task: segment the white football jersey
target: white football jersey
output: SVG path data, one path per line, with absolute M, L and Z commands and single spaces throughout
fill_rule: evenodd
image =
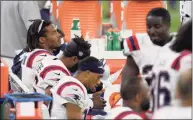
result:
M 39 63 L 39 64 L 35 69 L 37 79 L 36 77 L 36 83 L 34 84 L 34 88 L 35 88 L 37 92 L 39 92 L 43 94 L 45 93 L 45 89 L 49 86 L 55 86 L 59 81 L 60 80 L 65 76 L 71 76 L 71 74 L 68 70 L 64 64 L 61 60 L 54 56 L 49 56 L 47 57 Z
M 70 76 L 64 76 L 55 87 L 51 88 L 52 96 L 53 94 L 53 105 L 51 111 L 51 117 L 56 117 L 58 119 L 67 119 L 67 115 L 65 114 L 66 112 L 66 108 L 64 106 L 65 103 L 71 103 L 76 105 L 80 107 L 82 110 L 83 111 L 88 108 L 89 108 L 89 102 L 90 100 L 88 96 L 87 91 L 84 85 L 78 80 L 77 79 Z
M 154 64 L 151 72 L 150 75 L 152 78 L 151 95 L 152 93 L 152 105 L 153 111 L 154 111 L 163 106 L 169 105 L 175 102 L 174 99 L 176 85 L 179 77 L 180 72 L 181 72 L 189 68 L 191 68 L 191 52 L 187 51 L 183 51 L 179 53 L 176 53 L 169 48 L 169 46 L 165 46 L 167 47 L 163 47 L 163 48 L 158 54 L 157 60 L 156 60 L 155 64 Z
M 191 115 L 192 113 L 192 107 L 188 107 L 172 106 L 166 106 L 168 107 L 164 107 L 158 110 L 153 114 L 153 118 L 151 119 L 182 119 L 180 120 L 185 119 L 192 119 Z
M 118 107 L 111 109 L 109 113 L 108 111 L 106 118 L 104 119 L 112 119 L 116 120 L 131 119 L 143 119 L 141 115 L 133 111 L 131 108 L 127 107 Z
M 140 73 L 141 77 L 142 77 L 147 80 L 147 79 L 151 79 L 148 74 L 152 69 L 153 66 L 155 62 L 158 58 L 158 54 L 160 50 L 164 47 L 167 47 L 171 45 L 175 38 L 175 35 L 172 34 L 172 40 L 166 44 L 162 47 L 157 45 L 153 44 L 148 35 L 134 35 L 124 40 L 123 44 L 124 48 L 123 52 L 126 56 L 130 55 L 132 56 L 140 71 Z
M 140 71 L 141 76 L 146 77 L 151 69 L 157 57 L 157 53 L 161 47 L 159 46 L 154 45 L 151 41 L 148 35 L 144 35 L 138 36 L 139 35 L 134 35 L 130 37 L 126 39 L 125 39 L 123 43 L 124 47 L 123 53 L 127 56 L 130 55 L 132 56 Z
M 180 19 L 181 23 L 184 23 L 190 19 L 191 19 L 191 15 L 192 17 L 191 12 L 192 1 L 185 0 L 181 0 L 180 3 Z
M 46 50 L 42 49 L 36 49 L 31 52 L 25 53 L 21 66 L 22 70 L 21 68 L 22 72 L 22 77 L 21 77 L 24 84 L 32 91 L 33 91 L 33 84 L 35 80 L 35 75 L 34 68 L 36 68 L 41 61 L 48 56 L 52 56 L 50 52 Z

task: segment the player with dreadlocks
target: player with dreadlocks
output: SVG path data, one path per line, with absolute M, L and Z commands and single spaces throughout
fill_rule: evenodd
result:
M 26 46 L 21 53 L 23 52 L 26 54 L 23 54 L 23 59 L 21 67 L 21 78 L 22 80 L 27 86 L 30 90 L 33 90 L 32 83 L 33 85 L 33 79 L 35 78 L 35 74 L 33 71 L 33 69 L 37 67 L 37 66 L 40 62 L 42 60 L 46 57 L 52 55 L 53 50 L 59 47 L 61 43 L 60 39 L 60 35 L 57 31 L 56 27 L 50 21 L 46 21 L 39 19 L 35 20 L 30 20 L 33 22 L 29 28 L 27 34 L 27 46 Z M 32 79 L 29 79 L 30 78 Z

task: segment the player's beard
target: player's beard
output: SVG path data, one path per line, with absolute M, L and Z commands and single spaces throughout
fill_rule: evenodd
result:
M 164 46 L 165 45 L 165 41 L 162 40 L 158 41 L 159 40 L 154 40 L 153 42 L 152 40 L 153 44 L 160 46 Z
M 145 98 L 142 102 L 140 106 L 141 106 L 142 111 L 146 111 L 149 110 L 150 106 L 150 103 L 149 99 Z
M 79 63 L 77 63 L 72 66 L 73 67 L 68 68 L 68 69 L 71 73 L 75 73 L 78 69 L 79 65 Z

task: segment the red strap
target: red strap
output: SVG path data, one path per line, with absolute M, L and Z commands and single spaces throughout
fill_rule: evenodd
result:
M 57 94 L 60 95 L 61 95 L 61 94 L 64 89 L 65 88 L 69 86 L 73 86 L 72 85 L 76 86 L 80 88 L 84 94 L 84 97 L 86 97 L 84 90 L 85 89 L 81 88 L 83 87 L 78 84 L 74 82 L 65 82 L 67 83 L 63 83 L 62 86 L 61 84 L 57 91 Z
M 187 55 L 191 54 L 191 52 L 186 50 L 185 50 L 183 51 L 182 51 L 180 55 L 175 59 L 171 66 L 171 68 L 172 68 L 178 71 L 180 68 L 180 62 L 183 57 Z
M 59 70 L 66 74 L 67 76 L 71 76 L 72 75 L 68 72 L 69 71 L 60 66 L 55 65 L 51 65 L 45 68 L 44 69 L 40 74 L 40 76 L 44 79 L 47 73 L 54 70 Z
M 33 52 L 29 57 L 27 63 L 27 65 L 26 66 L 30 68 L 32 68 L 32 64 L 34 59 L 35 59 L 35 57 L 43 53 L 51 55 L 48 51 L 44 50 L 40 50 Z

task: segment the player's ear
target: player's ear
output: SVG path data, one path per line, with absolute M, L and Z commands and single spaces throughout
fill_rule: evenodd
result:
M 78 60 L 77 56 L 73 56 L 73 60 L 74 62 L 78 62 Z
M 40 45 L 41 44 L 45 44 L 46 40 L 44 37 L 40 37 L 39 40 Z
M 90 72 L 91 71 L 87 70 L 83 72 L 85 72 L 84 76 L 85 74 L 85 79 L 88 79 L 90 74 Z

